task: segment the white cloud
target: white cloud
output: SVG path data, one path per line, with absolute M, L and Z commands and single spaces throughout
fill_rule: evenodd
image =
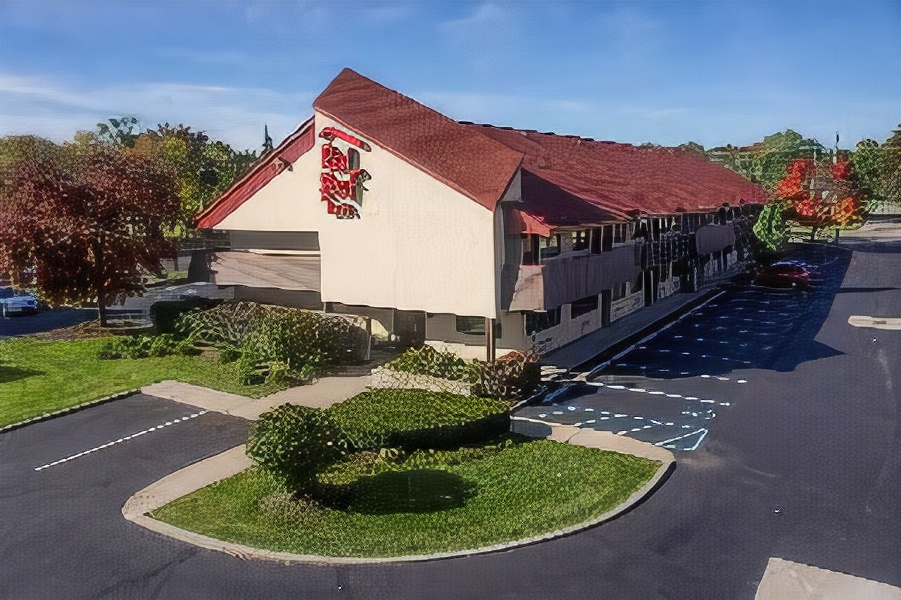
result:
M 277 140 L 287 135 L 312 112 L 311 104 L 316 93 L 283 94 L 269 89 L 190 85 L 170 82 L 149 82 L 90 88 L 41 77 L 31 77 L 0 73 L 0 135 L 21 134 L 34 134 L 58 141 L 69 139 L 79 130 L 93 130 L 97 123 L 116 116 L 131 115 L 138 117 L 144 126 L 153 127 L 160 122 L 183 123 L 240 148 L 258 149 L 262 142 L 263 125 L 268 124 L 271 135 Z

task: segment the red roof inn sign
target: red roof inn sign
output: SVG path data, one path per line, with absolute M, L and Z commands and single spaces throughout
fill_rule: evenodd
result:
M 369 144 L 347 133 L 331 127 L 325 127 L 318 136 L 326 141 L 322 144 L 322 170 L 320 174 L 320 186 L 321 200 L 327 203 L 328 214 L 333 214 L 339 219 L 349 219 L 360 218 L 363 192 L 367 190 L 363 184 L 371 178 L 368 172 L 360 167 L 360 150 L 371 151 Z M 335 142 L 348 146 L 345 152 Z

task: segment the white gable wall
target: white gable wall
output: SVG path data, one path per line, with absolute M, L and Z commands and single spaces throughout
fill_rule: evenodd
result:
M 492 211 L 355 132 L 317 113 L 315 119 L 316 134 L 328 125 L 367 140 L 373 150 L 360 152 L 360 166 L 373 177 L 366 183 L 360 219 L 342 220 L 328 214 L 326 204 L 320 200 L 319 185 L 321 139 L 317 137 L 316 145 L 294 163 L 292 171 L 284 171 L 221 222 L 215 229 L 274 231 L 318 231 L 321 254 L 321 297 L 326 302 L 495 318 L 498 313 L 495 282 L 503 256 L 496 257 L 495 229 L 503 230 Z
M 326 208 L 318 196 L 319 174 L 322 165 L 318 143 L 309 151 L 299 157 L 291 166 L 291 170 L 284 170 L 255 194 L 222 220 L 214 229 L 220 230 L 275 231 L 294 231 L 319 232 L 326 221 L 325 217 L 335 218 L 326 214 Z

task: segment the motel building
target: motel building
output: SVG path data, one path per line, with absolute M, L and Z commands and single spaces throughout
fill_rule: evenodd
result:
M 690 151 L 624 144 L 456 121 L 346 68 L 313 102 L 313 116 L 274 149 L 265 153 L 246 175 L 197 216 L 198 228 L 227 232 L 231 249 L 210 255 L 210 280 L 221 286 L 234 286 L 234 298 L 358 315 L 407 344 L 433 344 L 469 358 L 492 358 L 513 350 L 552 351 L 673 294 L 708 287 L 739 271 L 750 258 L 750 228 L 765 198 L 763 191 L 737 174 Z

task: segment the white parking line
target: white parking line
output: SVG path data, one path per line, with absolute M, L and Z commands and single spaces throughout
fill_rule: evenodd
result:
M 103 444 L 95 447 L 43 465 L 34 468 L 34 471 L 41 471 L 46 469 L 87 455 L 97 451 L 132 439 L 163 428 L 169 426 L 195 418 L 206 413 L 206 409 L 199 412 L 158 425 L 138 432 Z
M 693 451 L 697 449 L 703 440 L 709 432 L 706 428 L 705 428 L 702 435 L 701 435 L 697 441 L 694 446 L 693 446 L 689 449 L 686 450 L 688 451 Z
M 703 432 L 701 439 L 706 435 L 708 430 L 705 428 L 700 428 L 700 429 L 693 431 L 689 433 L 666 440 L 654 443 L 656 444 L 654 445 L 661 446 L 683 439 L 690 437 L 699 433 Z M 696 449 L 700 442 L 699 441 L 692 450 Z
M 711 404 L 715 403 L 721 406 L 730 406 L 730 402 L 720 402 L 710 399 L 702 399 L 692 396 L 683 396 L 680 394 L 673 394 L 655 390 L 648 390 L 644 388 L 628 388 L 622 385 L 606 384 L 602 382 L 585 381 L 586 384 L 597 387 L 604 387 L 615 390 L 622 390 L 634 393 L 645 393 L 651 395 L 664 395 L 669 398 L 683 398 L 689 401 L 698 401 Z M 740 380 L 736 383 L 747 383 L 747 380 Z M 702 375 L 702 377 L 712 377 L 708 375 L 706 376 Z M 574 410 L 571 406 L 568 410 Z

